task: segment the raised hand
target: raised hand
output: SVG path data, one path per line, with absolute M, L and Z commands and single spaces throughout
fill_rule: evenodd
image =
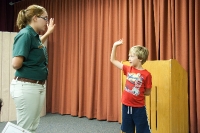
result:
M 49 21 L 49 24 L 47 24 L 47 28 L 48 28 L 46 32 L 43 36 L 40 37 L 42 43 L 44 43 L 46 41 L 48 36 L 53 32 L 55 27 L 54 20 L 52 17 Z
M 49 21 L 49 24 L 47 24 L 47 29 L 48 27 L 47 32 L 49 34 L 51 34 L 54 30 L 54 28 L 56 24 L 54 24 L 54 19 L 52 17 Z
M 123 39 L 121 39 L 117 41 L 113 44 L 116 46 L 120 46 L 119 45 L 123 44 Z
M 110 61 L 117 67 L 122 70 L 123 65 L 120 61 L 116 60 L 115 54 L 116 56 L 116 50 L 117 46 L 121 45 L 122 43 L 123 45 L 123 39 L 119 39 L 121 40 L 116 41 L 113 45 L 112 51 L 111 52 Z

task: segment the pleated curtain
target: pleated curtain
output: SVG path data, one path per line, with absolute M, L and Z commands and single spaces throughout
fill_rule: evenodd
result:
M 195 133 L 200 132 L 200 70 L 199 50 L 200 50 L 199 38 L 200 34 L 200 14 L 200 0 L 55 0 L 23 0 L 15 5 L 14 13 L 15 21 L 19 11 L 32 4 L 36 4 L 46 7 L 50 19 L 52 16 L 55 20 L 56 26 L 54 33 L 50 35 L 48 40 L 49 66 L 49 72 L 47 88 L 47 112 L 63 114 L 69 114 L 80 117 L 85 116 L 90 119 L 95 118 L 99 120 L 116 121 L 121 121 L 121 104 L 120 71 L 110 63 L 110 55 L 113 43 L 117 40 L 123 38 L 124 42 L 117 50 L 117 60 L 128 60 L 128 50 L 135 45 L 142 45 L 148 47 L 150 54 L 148 60 L 161 60 L 176 59 L 188 73 L 189 81 L 188 91 L 189 99 L 190 132 Z

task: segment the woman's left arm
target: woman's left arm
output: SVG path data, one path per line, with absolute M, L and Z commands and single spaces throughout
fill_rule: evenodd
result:
M 51 18 L 49 24 L 47 24 L 47 28 L 48 28 L 46 32 L 43 36 L 40 37 L 42 44 L 46 41 L 49 35 L 53 32 L 55 27 L 54 20 L 55 19 Z

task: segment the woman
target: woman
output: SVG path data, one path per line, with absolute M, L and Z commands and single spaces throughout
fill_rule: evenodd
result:
M 14 79 L 12 80 L 10 89 L 11 95 L 14 100 L 16 106 L 17 116 L 17 125 L 31 132 L 35 132 L 38 126 L 40 118 L 40 115 L 44 102 L 46 90 L 44 85 L 48 75 L 47 62 L 48 61 L 46 47 L 42 44 L 53 31 L 55 26 L 53 18 L 51 19 L 48 25 L 48 16 L 47 12 L 45 8 L 37 5 L 31 5 L 26 9 L 19 12 L 17 20 L 17 25 L 20 31 L 16 36 L 14 40 L 12 66 L 16 71 Z M 46 30 L 46 26 L 48 28 L 46 33 L 39 39 L 39 32 Z

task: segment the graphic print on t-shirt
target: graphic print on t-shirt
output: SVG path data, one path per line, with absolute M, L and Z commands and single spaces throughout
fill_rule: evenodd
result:
M 138 96 L 140 93 L 140 87 L 142 86 L 143 78 L 140 73 L 135 74 L 137 73 L 128 73 L 127 78 L 127 80 L 133 84 L 132 86 L 131 84 L 132 88 L 128 88 L 131 86 L 128 87 L 127 85 L 125 88 L 126 91 L 136 96 Z

